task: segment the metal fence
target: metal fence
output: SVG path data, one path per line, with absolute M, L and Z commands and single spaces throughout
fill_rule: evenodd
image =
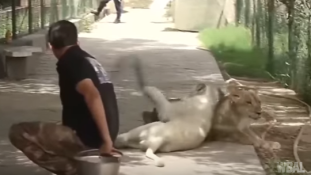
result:
M 252 33 L 253 44 L 262 48 L 267 51 L 268 60 L 266 67 L 267 70 L 285 85 L 295 90 L 308 102 L 311 102 L 311 0 L 236 0 L 237 23 L 242 24 L 251 29 Z
M 5 37 L 6 33 L 9 31 L 11 32 L 14 38 L 24 35 L 29 34 L 46 27 L 50 24 L 56 21 L 63 19 L 78 18 L 88 13 L 92 9 L 96 8 L 100 0 L 0 0 L 0 39 Z

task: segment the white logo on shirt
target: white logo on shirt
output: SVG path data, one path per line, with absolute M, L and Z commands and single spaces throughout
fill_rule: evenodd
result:
M 88 60 L 91 64 L 96 72 L 100 82 L 100 84 L 107 83 L 111 83 L 111 82 L 107 73 L 100 63 L 95 59 L 88 57 L 87 58 Z

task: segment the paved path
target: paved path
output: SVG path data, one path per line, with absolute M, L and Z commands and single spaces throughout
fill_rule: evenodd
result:
M 223 82 L 215 61 L 211 55 L 207 52 L 195 49 L 198 44 L 195 33 L 189 33 L 162 31 L 171 24 L 163 23 L 152 24 L 148 20 L 146 10 L 133 10 L 126 14 L 123 19 L 126 23 L 116 25 L 111 23 L 113 16 L 97 23 L 91 33 L 81 33 L 80 38 L 80 45 L 95 56 L 109 72 L 116 87 L 121 116 L 121 132 L 142 124 L 140 114 L 143 109 L 151 109 L 151 105 L 138 93 L 133 73 L 130 67 L 131 58 L 138 57 L 143 58 L 146 73 L 149 79 L 150 84 L 155 85 L 161 89 L 169 96 L 181 96 L 190 91 L 198 81 L 212 81 Z M 41 65 L 37 68 L 37 73 L 26 80 L 21 82 L 0 82 L 0 174 L 9 175 L 43 175 L 48 173 L 29 162 L 20 152 L 10 146 L 7 138 L 7 132 L 10 125 L 15 122 L 36 120 L 53 121 L 60 120 L 60 104 L 58 95 L 57 78 L 55 70 L 55 60 L 49 52 L 41 60 Z M 224 143 L 215 142 L 197 150 L 164 155 L 167 166 L 163 168 L 155 168 L 151 161 L 143 157 L 143 153 L 136 151 L 127 151 L 121 170 L 121 175 L 166 174 L 176 173 L 184 175 L 212 174 L 216 175 L 231 174 L 243 175 L 249 174 L 260 175 L 264 174 L 253 147 Z

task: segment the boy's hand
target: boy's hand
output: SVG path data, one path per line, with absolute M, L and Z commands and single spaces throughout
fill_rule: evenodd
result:
M 112 141 L 107 141 L 109 142 L 105 142 L 101 147 L 100 150 L 100 154 L 103 156 L 112 156 L 121 157 L 123 155 L 122 152 L 121 152 L 113 147 L 113 145 Z

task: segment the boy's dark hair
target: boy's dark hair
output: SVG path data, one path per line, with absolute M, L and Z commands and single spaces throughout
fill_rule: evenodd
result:
M 60 20 L 50 25 L 47 35 L 47 40 L 54 49 L 60 49 L 64 47 L 77 44 L 78 40 L 78 32 L 76 27 L 73 23 L 66 20 Z

